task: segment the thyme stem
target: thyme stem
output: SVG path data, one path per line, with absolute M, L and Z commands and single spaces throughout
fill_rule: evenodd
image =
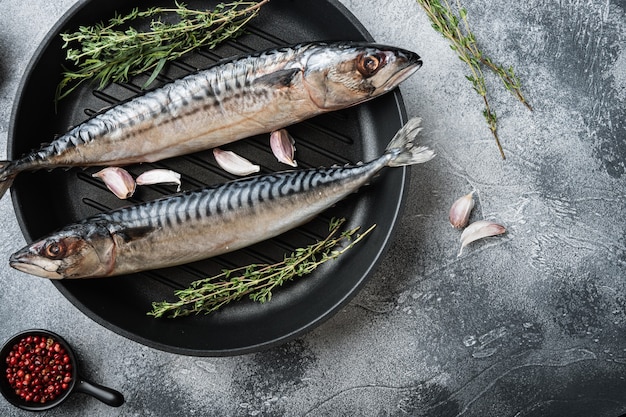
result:
M 337 220 L 331 220 L 329 227 L 329 234 L 322 240 L 303 248 L 299 248 L 279 262 L 272 264 L 254 264 L 224 271 L 211 277 L 195 281 L 186 289 L 174 291 L 179 301 L 172 302 L 164 301 L 152 303 L 152 310 L 146 314 L 156 317 L 177 317 L 203 313 L 207 314 L 216 311 L 231 302 L 239 300 L 246 296 L 254 301 L 262 303 L 269 301 L 272 297 L 272 293 L 276 288 L 293 279 L 310 273 L 326 262 L 337 258 L 353 247 L 374 229 L 375 224 L 362 233 L 358 233 L 360 227 L 342 232 L 340 230 L 346 219 Z M 345 240 L 351 242 L 341 249 L 334 249 Z
M 454 11 L 447 0 L 416 0 L 428 16 L 434 29 L 451 42 L 450 46 L 458 55 L 460 59 L 468 65 L 471 75 L 465 77 L 472 83 L 475 91 L 482 97 L 484 104 L 483 115 L 494 138 L 502 159 L 506 159 L 497 131 L 497 116 L 490 106 L 485 79 L 482 67 L 489 69 L 499 77 L 506 88 L 523 104 L 530 110 L 533 110 L 521 92 L 521 84 L 512 67 L 506 69 L 500 65 L 496 64 L 479 49 L 475 36 L 471 31 L 467 17 L 467 10 L 461 7 L 459 0 L 455 1 L 458 14 Z
M 66 68 L 57 87 L 56 100 L 64 98 L 85 81 L 92 78 L 99 82 L 98 88 L 102 88 L 111 82 L 126 82 L 131 77 L 151 70 L 152 74 L 143 86 L 151 84 L 167 62 L 178 58 L 200 47 L 213 48 L 222 41 L 239 36 L 251 19 L 258 15 L 260 8 L 271 0 L 251 1 L 236 0 L 229 3 L 220 3 L 212 10 L 194 10 L 177 1 L 175 8 L 152 7 L 142 11 L 136 8 L 126 15 L 117 15 L 110 19 L 107 24 L 101 23 L 91 26 L 80 26 L 76 32 L 61 34 L 66 55 L 66 60 L 70 62 L 72 68 Z M 129 22 L 156 17 L 150 24 L 149 30 L 143 32 L 126 26 Z M 177 23 L 164 23 L 159 17 L 174 14 L 178 16 Z

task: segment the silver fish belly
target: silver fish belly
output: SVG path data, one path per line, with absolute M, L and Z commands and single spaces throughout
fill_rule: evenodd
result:
M 10 260 L 10 265 L 21 271 L 48 278 L 77 278 L 111 276 L 183 264 L 229 252 L 267 239 L 303 224 L 369 182 L 384 167 L 396 167 L 425 162 L 435 155 L 428 149 L 415 146 L 414 140 L 419 130 L 419 119 L 412 119 L 396 135 L 382 156 L 366 164 L 341 167 L 289 171 L 243 179 L 216 186 L 172 196 L 100 214 L 68 226 L 13 254 Z
M 395 87 L 421 66 L 420 58 L 415 53 L 398 48 L 358 43 L 310 43 L 266 51 L 251 55 L 223 61 L 205 70 L 192 74 L 115 106 L 92 117 L 40 149 L 18 160 L 0 162 L 0 197 L 9 187 L 14 177 L 22 171 L 61 167 L 119 165 L 154 161 L 207 149 L 247 137 L 276 130 L 322 113 L 352 106 L 381 95 Z

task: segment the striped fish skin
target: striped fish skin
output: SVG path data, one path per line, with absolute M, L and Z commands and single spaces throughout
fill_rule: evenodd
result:
M 223 61 L 205 70 L 192 74 L 115 106 L 92 117 L 40 149 L 18 160 L 0 162 L 0 197 L 6 192 L 15 176 L 21 171 L 62 167 L 122 165 L 154 161 L 208 149 L 251 136 L 276 130 L 322 113 L 352 106 L 374 98 L 394 88 L 422 65 L 419 56 L 412 52 L 393 47 L 362 43 L 341 42 L 337 43 L 310 43 L 275 49 Z
M 233 251 L 270 238 L 303 224 L 366 184 L 383 168 L 410 165 L 427 161 L 435 155 L 428 148 L 415 146 L 414 140 L 419 130 L 419 119 L 411 119 L 396 135 L 383 155 L 369 163 L 342 167 L 287 171 L 253 177 L 176 195 L 96 215 L 66 227 L 22 249 L 11 256 L 9 265 L 21 271 L 50 279 L 98 277 L 117 275 L 183 264 Z

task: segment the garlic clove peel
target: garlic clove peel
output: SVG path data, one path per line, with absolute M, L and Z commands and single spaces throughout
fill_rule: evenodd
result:
M 179 192 L 181 188 L 181 175 L 174 171 L 166 169 L 152 169 L 144 172 L 137 177 L 136 181 L 137 185 L 169 184 L 173 185 L 177 185 L 177 192 Z
M 475 203 L 473 198 L 474 190 L 472 192 L 456 200 L 452 205 L 449 212 L 449 220 L 451 224 L 455 228 L 462 229 L 468 225 L 471 212 L 474 207 Z
M 121 199 L 126 199 L 130 197 L 134 194 L 136 187 L 136 183 L 132 176 L 124 169 L 119 167 L 107 167 L 93 174 L 92 177 L 96 177 L 102 179 L 108 189 Z
M 458 256 L 462 255 L 463 248 L 475 241 L 486 237 L 490 237 L 502 234 L 506 232 L 506 228 L 499 224 L 489 221 L 481 220 L 472 223 L 462 232 L 460 239 L 462 244 Z
M 231 151 L 225 151 L 218 148 L 214 148 L 213 153 L 216 161 L 221 168 L 234 175 L 243 176 L 258 172 L 260 171 L 260 166 L 253 164 L 248 160 Z
M 274 131 L 270 133 L 270 146 L 273 153 L 279 162 L 289 165 L 293 167 L 297 167 L 297 163 L 294 158 L 295 154 L 295 141 L 285 128 Z

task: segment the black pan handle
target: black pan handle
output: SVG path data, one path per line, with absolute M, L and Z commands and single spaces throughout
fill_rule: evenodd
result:
M 113 389 L 88 381 L 83 378 L 79 378 L 74 388 L 76 391 L 88 394 L 94 397 L 104 403 L 110 406 L 117 407 L 121 406 L 124 402 L 124 398 L 121 393 Z

